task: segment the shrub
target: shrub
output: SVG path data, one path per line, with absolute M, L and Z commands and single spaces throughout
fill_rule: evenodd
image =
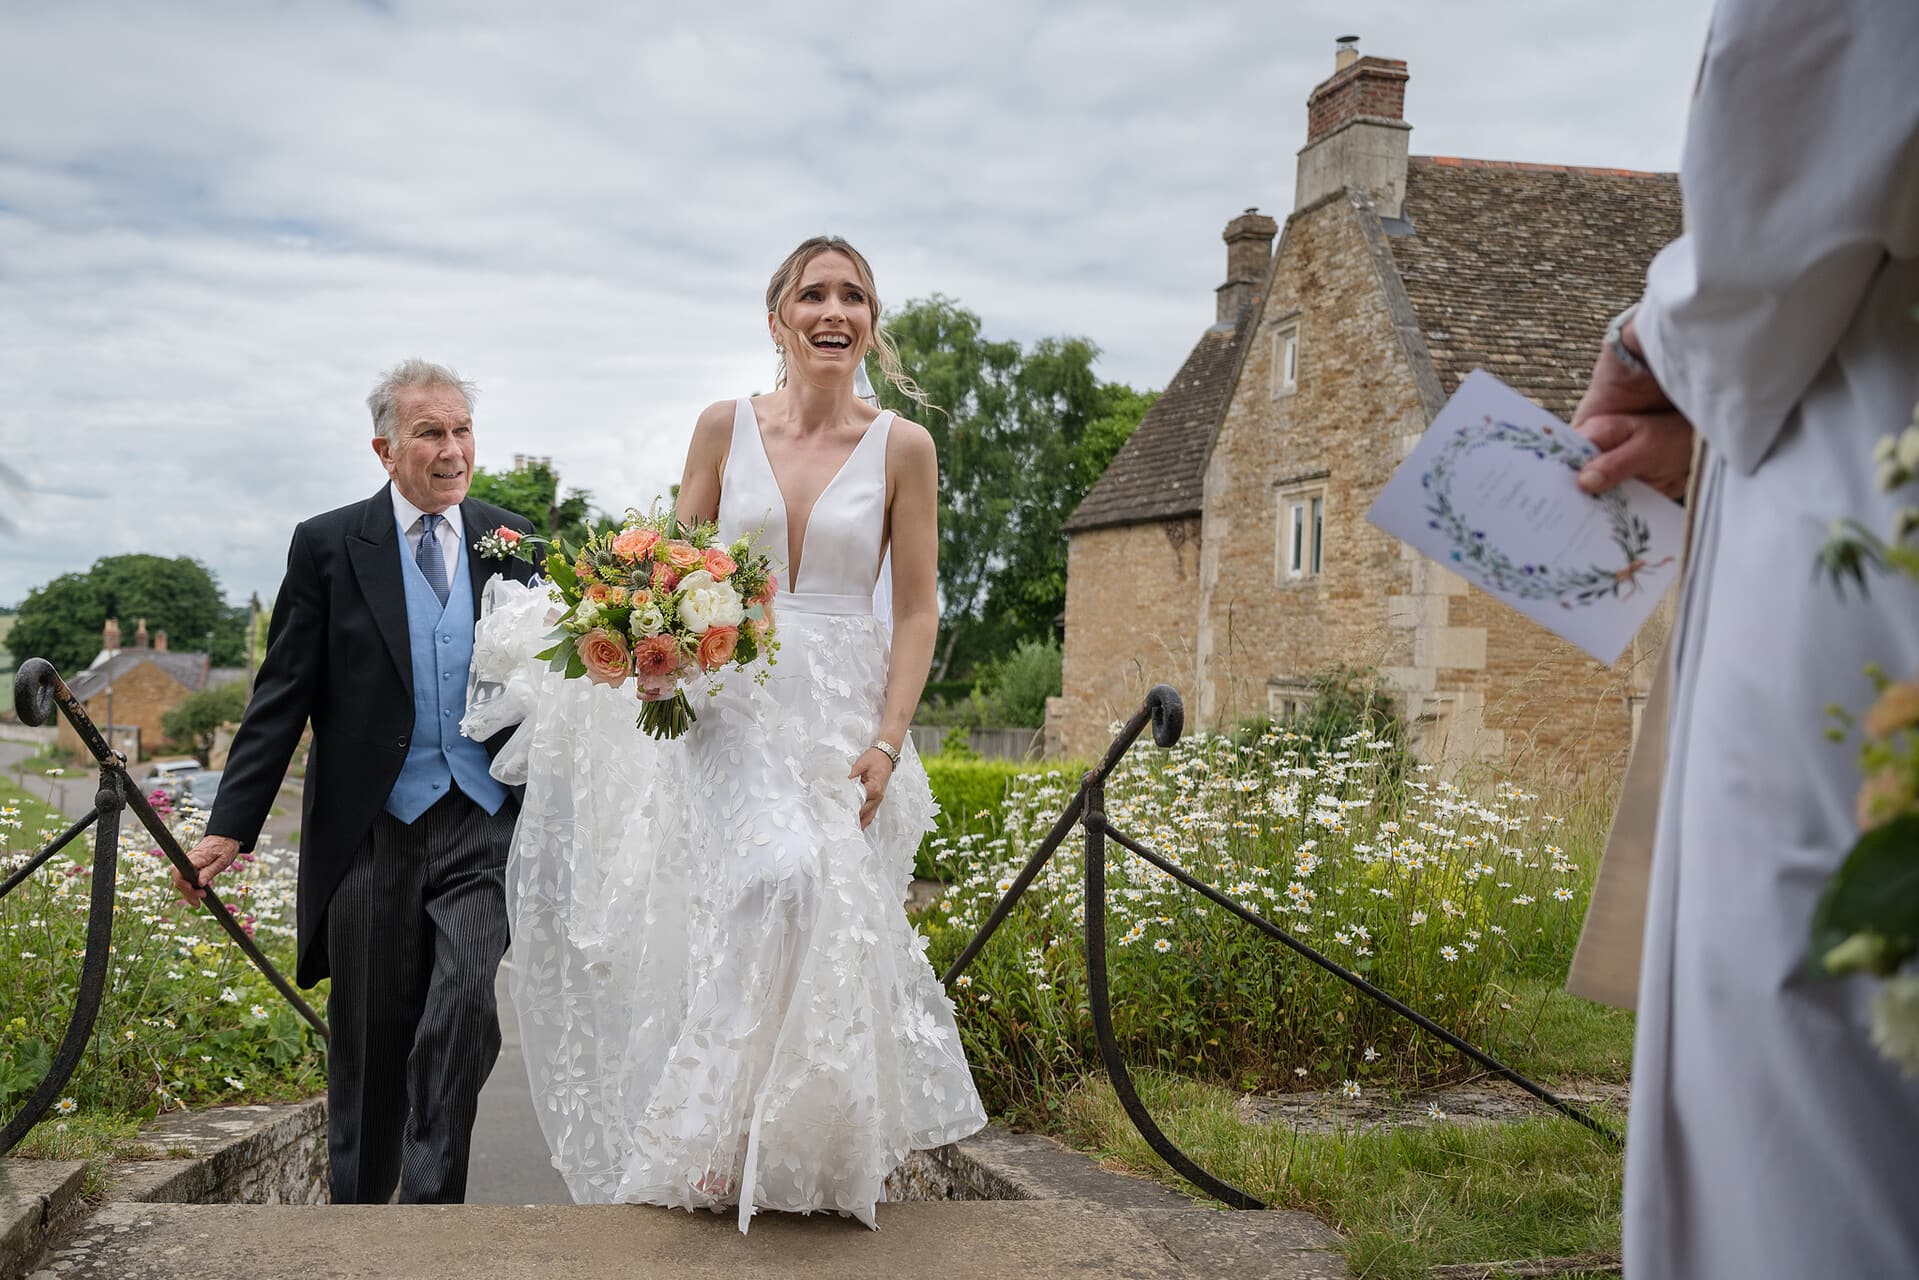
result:
M 948 854 L 998 837 L 1010 782 L 1027 769 L 1014 762 L 944 754 L 923 759 L 940 812 L 936 829 L 923 841 L 916 863 L 917 876 L 949 881 L 957 877 L 957 868 Z
M 203 764 L 208 761 L 213 739 L 219 725 L 240 721 L 248 701 L 248 691 L 244 681 L 235 681 L 192 694 L 163 714 L 161 725 L 163 731 L 171 742 L 194 753 Z
M 1115 825 L 1469 1040 L 1498 1031 L 1511 1005 L 1502 983 L 1517 971 L 1563 967 L 1576 938 L 1604 825 L 1581 831 L 1574 850 L 1560 817 L 1543 811 L 1537 796 L 1504 784 L 1477 798 L 1445 782 L 1392 781 L 1384 764 L 1392 745 L 1362 732 L 1322 748 L 1289 731 L 1273 730 L 1252 742 L 1195 736 L 1167 753 L 1137 747 L 1110 779 L 1106 806 Z M 1459 1073 L 1462 1059 L 1413 1026 L 1108 842 L 1109 968 L 1116 1026 L 1133 1062 L 1244 1088 L 1329 1087 L 1351 1080 L 1416 1088 Z M 1084 958 L 1084 841 L 1068 840 L 955 990 L 966 1048 L 990 1108 L 1017 1112 L 1096 1064 Z M 943 853 L 961 879 L 923 915 L 936 968 L 949 962 L 991 910 L 1077 783 L 1058 771 L 1014 778 L 1002 827 Z
M 1044 724 L 1046 700 L 1063 692 L 1063 655 L 1058 641 L 1049 638 L 1023 640 L 1013 652 L 987 665 L 980 682 L 987 690 L 999 724 L 1024 727 L 1038 727 Z

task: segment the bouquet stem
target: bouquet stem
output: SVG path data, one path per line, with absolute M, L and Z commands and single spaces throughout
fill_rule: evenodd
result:
M 683 735 L 697 718 L 683 690 L 676 690 L 671 697 L 643 703 L 637 726 L 655 739 L 672 739 Z

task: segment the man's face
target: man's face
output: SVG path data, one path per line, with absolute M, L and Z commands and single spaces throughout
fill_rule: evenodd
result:
M 399 436 L 397 445 L 390 445 L 383 436 L 375 436 L 373 446 L 400 493 L 417 508 L 427 513 L 440 513 L 464 500 L 471 481 L 474 453 L 472 420 L 462 397 L 451 387 L 436 386 L 403 391 L 398 398 Z

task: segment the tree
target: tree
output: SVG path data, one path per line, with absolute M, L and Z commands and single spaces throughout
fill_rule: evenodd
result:
M 131 554 L 103 557 L 85 572 L 65 574 L 31 591 L 21 603 L 8 646 L 17 657 L 43 656 L 69 676 L 87 666 L 100 651 L 103 625 L 108 617 L 119 617 L 128 643 L 139 619 L 145 619 L 151 632 L 167 631 L 174 649 L 210 652 L 215 666 L 238 666 L 244 661 L 246 612 L 226 606 L 215 576 L 197 559 Z
M 249 698 L 245 681 L 232 681 L 191 695 L 162 715 L 161 730 L 171 742 L 189 748 L 204 765 L 209 759 L 215 733 L 221 725 L 238 722 L 244 713 Z
M 881 403 L 923 423 L 932 434 L 940 457 L 940 541 L 941 639 L 935 665 L 936 679 L 1014 649 L 1021 640 L 1051 637 L 1064 602 L 1066 555 L 1063 524 L 1154 399 L 1122 384 L 1100 382 L 1092 370 L 1099 350 L 1083 338 L 1047 338 L 1024 350 L 1019 343 L 986 339 L 979 317 L 941 295 L 908 303 L 886 320 L 908 374 L 927 392 L 933 408 L 924 410 L 881 382 Z
M 508 471 L 494 472 L 476 466 L 469 492 L 472 497 L 507 509 L 528 519 L 540 533 L 548 537 L 563 537 L 572 542 L 579 542 L 605 517 L 591 510 L 589 491 L 570 489 L 565 497 L 556 501 L 559 480 L 547 463 L 533 462 Z

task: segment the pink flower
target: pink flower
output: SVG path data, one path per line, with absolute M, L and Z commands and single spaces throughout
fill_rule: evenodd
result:
M 664 563 L 657 563 L 653 566 L 651 581 L 653 589 L 665 592 L 671 592 L 677 587 L 682 576 L 679 571 Z
M 659 540 L 659 535 L 651 529 L 639 528 L 624 531 L 613 539 L 609 548 L 614 555 L 630 563 L 647 558 Z
M 776 596 L 778 589 L 778 582 L 776 573 L 769 571 L 767 575 L 765 585 L 762 590 L 754 594 L 746 603 L 752 604 L 767 604 Z
M 584 593 L 584 598 L 596 605 L 604 605 L 610 601 L 613 589 L 604 582 L 595 582 L 588 585 Z
M 644 685 L 670 685 L 677 678 L 681 662 L 681 656 L 677 642 L 668 635 L 658 635 L 638 640 L 633 652 L 633 669 Z
M 586 668 L 586 677 L 594 682 L 616 687 L 622 684 L 631 670 L 631 659 L 625 643 L 618 635 L 603 628 L 596 628 L 580 636 L 575 643 L 576 651 Z
M 701 637 L 698 650 L 698 660 L 703 670 L 712 671 L 722 666 L 733 659 L 739 636 L 738 628 L 733 626 L 711 626 Z
M 509 548 L 516 547 L 524 536 L 521 532 L 503 525 L 496 528 L 494 535 Z
M 664 548 L 660 553 L 660 558 L 683 574 L 702 565 L 703 559 L 701 551 L 685 541 L 673 540 L 664 544 Z
M 724 580 L 738 569 L 737 562 L 725 551 L 716 547 L 705 549 L 703 556 L 703 564 L 708 573 L 717 580 Z

